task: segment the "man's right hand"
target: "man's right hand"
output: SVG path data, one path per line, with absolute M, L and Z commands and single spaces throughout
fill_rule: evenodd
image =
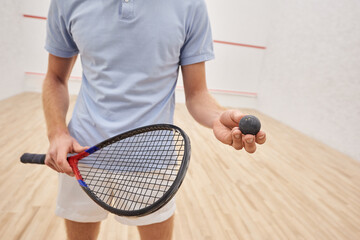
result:
M 67 133 L 61 133 L 49 138 L 50 146 L 45 160 L 45 164 L 56 171 L 61 173 L 65 173 L 70 176 L 75 176 L 67 160 L 68 153 L 79 153 L 86 150 L 89 147 L 84 147 L 79 144 L 76 140 Z

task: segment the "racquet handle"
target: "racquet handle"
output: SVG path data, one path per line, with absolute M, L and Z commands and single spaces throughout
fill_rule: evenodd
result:
M 46 155 L 44 154 L 35 154 L 25 153 L 21 156 L 20 161 L 23 163 L 40 164 L 45 164 L 45 159 Z

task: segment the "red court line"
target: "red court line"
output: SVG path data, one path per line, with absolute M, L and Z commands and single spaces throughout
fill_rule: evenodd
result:
M 229 94 L 240 95 L 251 97 L 257 97 L 258 94 L 254 92 L 235 91 L 231 90 L 217 89 L 208 89 L 210 92 L 221 93 Z M 32 75 L 43 76 L 47 75 L 45 73 L 31 72 L 25 72 L 26 75 Z M 71 79 L 81 80 L 83 78 L 76 76 L 70 76 L 70 80 Z M 182 86 L 178 86 L 175 88 L 183 90 L 185 88 Z
M 23 17 L 30 18 L 40 19 L 44 20 L 48 19 L 46 17 L 38 16 L 33 15 L 23 14 Z
M 224 41 L 214 40 L 215 43 L 225 44 L 230 45 L 239 46 L 252 48 L 263 49 L 264 49 L 265 51 L 266 47 L 262 46 L 251 45 L 247 44 L 243 44 L 239 43 L 231 42 Z
M 47 74 L 43 73 L 31 72 L 25 72 L 26 75 L 35 75 L 44 76 Z

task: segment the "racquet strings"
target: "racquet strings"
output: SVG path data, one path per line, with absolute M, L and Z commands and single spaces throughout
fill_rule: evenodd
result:
M 90 190 L 99 200 L 114 208 L 126 211 L 133 211 L 145 208 L 153 204 L 158 200 L 169 190 L 176 178 L 182 162 L 184 154 L 184 140 L 182 135 L 178 132 L 174 130 L 156 130 L 137 134 L 113 143 L 80 160 L 78 164 L 79 171 Z

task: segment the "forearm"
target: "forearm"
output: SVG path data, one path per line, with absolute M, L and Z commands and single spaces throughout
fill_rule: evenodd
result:
M 219 119 L 219 117 L 226 109 L 218 104 L 218 103 L 211 95 L 206 89 L 197 92 L 191 96 L 187 96 L 186 105 L 188 110 L 194 119 L 198 122 L 206 127 L 211 128 L 213 127 L 213 124 L 216 119 Z
M 206 85 L 205 74 L 205 63 L 203 62 L 190 65 L 182 66 L 182 70 L 184 86 L 186 101 L 186 105 L 188 110 L 195 120 L 201 124 L 207 127 L 212 128 L 215 120 L 218 119 L 222 112 L 224 112 L 226 109 L 220 106 L 217 102 L 210 94 L 208 90 Z
M 77 57 L 76 55 L 70 58 L 62 58 L 49 54 L 48 70 L 43 84 L 43 95 L 42 93 L 43 106 L 47 127 L 47 132 L 50 141 L 53 136 L 60 134 L 68 134 L 66 123 L 66 116 L 69 106 L 68 80 L 72 69 L 75 63 Z
M 54 135 L 64 133 L 68 133 L 66 122 L 66 116 L 69 106 L 69 96 L 68 89 L 66 81 L 59 79 L 55 76 L 48 73 L 43 84 L 43 91 L 42 95 L 43 107 L 45 117 L 47 126 L 47 133 L 50 140 Z
M 73 171 L 67 160 L 68 153 L 78 153 L 87 149 L 86 147 L 82 147 L 75 139 L 70 136 L 66 124 L 66 117 L 69 106 L 69 97 L 66 78 L 59 78 L 48 72 L 43 85 L 43 93 L 42 97 L 43 101 L 43 107 L 47 125 L 48 136 L 50 144 L 47 156 L 46 154 L 45 164 L 51 168 L 58 172 L 65 173 L 70 176 L 74 176 Z

